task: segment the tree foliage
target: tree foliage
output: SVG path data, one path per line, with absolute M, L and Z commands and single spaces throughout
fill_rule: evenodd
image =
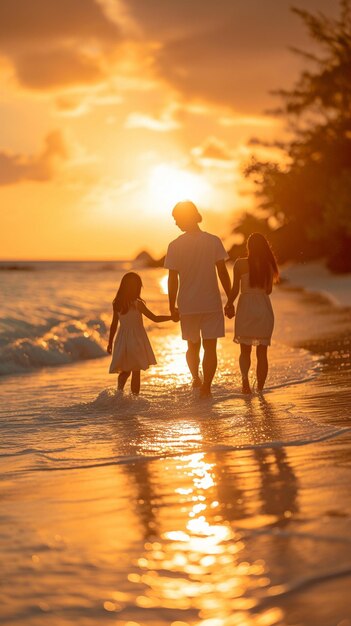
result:
M 261 224 L 266 228 L 268 218 L 275 217 L 281 226 L 270 234 L 281 261 L 291 258 L 308 259 L 326 255 L 329 267 L 336 271 L 351 271 L 351 7 L 350 0 L 341 0 L 339 16 L 335 19 L 296 8 L 292 11 L 302 19 L 320 53 L 312 54 L 297 50 L 293 51 L 304 58 L 306 65 L 292 90 L 280 90 L 274 93 L 281 99 L 282 105 L 277 113 L 283 116 L 287 123 L 290 139 L 284 143 L 280 143 L 283 158 L 281 162 L 262 161 L 252 158 L 244 173 L 254 180 L 260 207 L 266 217 Z

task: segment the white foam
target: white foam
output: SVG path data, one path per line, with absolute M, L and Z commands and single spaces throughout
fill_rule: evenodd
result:
M 100 334 L 105 328 L 101 321 L 86 320 L 77 322 L 64 322 L 52 327 L 42 335 L 35 336 L 41 328 L 31 326 L 31 337 L 21 338 L 10 340 L 0 350 L 0 374 L 4 375 L 9 374 L 21 373 L 44 367 L 62 365 L 82 360 L 93 359 L 106 356 L 103 340 Z M 23 332 L 21 323 L 18 332 Z M 95 322 L 97 328 L 93 327 Z
M 324 263 L 320 262 L 313 262 L 290 265 L 283 269 L 282 276 L 295 285 L 312 292 L 319 293 L 329 300 L 334 306 L 343 307 L 347 307 L 351 306 L 351 274 L 336 275 L 331 273 L 326 267 Z

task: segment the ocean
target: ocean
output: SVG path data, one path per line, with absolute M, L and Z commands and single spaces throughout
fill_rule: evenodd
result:
M 211 626 L 261 626 L 290 625 L 349 626 L 351 610 L 348 588 L 351 573 L 350 494 L 350 309 L 336 308 L 326 299 L 283 284 L 271 296 L 276 318 L 266 393 L 241 396 L 237 346 L 233 342 L 233 321 L 226 320 L 226 337 L 219 342 L 218 367 L 211 400 L 202 401 L 191 388 L 178 324 L 144 322 L 159 364 L 142 374 L 140 397 L 116 393 L 116 375 L 108 375 L 109 358 L 106 349 L 113 300 L 122 274 L 132 268 L 128 261 L 114 262 L 9 262 L 0 264 L 1 313 L 0 320 L 0 379 L 1 487 L 0 546 L 2 565 L 1 610 L 4 623 L 21 626 L 89 626 L 107 624 L 134 626 L 194 625 Z M 165 269 L 140 269 L 146 305 L 157 314 L 168 314 Z

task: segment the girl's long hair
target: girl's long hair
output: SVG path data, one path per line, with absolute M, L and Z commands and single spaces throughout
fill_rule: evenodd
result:
M 140 296 L 142 285 L 141 277 L 136 272 L 127 272 L 122 278 L 119 288 L 113 301 L 113 309 L 117 312 L 123 314 L 127 313 L 133 302 L 137 300 L 143 301 Z
M 273 279 L 276 283 L 279 279 L 279 272 L 277 262 L 273 252 L 267 240 L 262 234 L 255 232 L 250 235 L 247 241 L 247 246 L 249 269 L 249 278 L 251 287 L 266 288 L 270 283 L 273 273 Z

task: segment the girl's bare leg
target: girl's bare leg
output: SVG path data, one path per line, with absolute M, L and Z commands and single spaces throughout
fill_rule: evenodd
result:
M 257 363 L 257 368 L 256 372 L 257 380 L 257 387 L 258 391 L 262 391 L 267 377 L 268 371 L 268 367 L 267 350 L 268 346 L 264 345 L 258 345 L 256 349 Z
M 129 377 L 131 372 L 129 371 L 123 371 L 119 374 L 118 378 L 117 389 L 119 390 L 123 390 L 127 381 Z
M 239 363 L 241 372 L 242 380 L 242 392 L 245 394 L 250 394 L 251 390 L 249 382 L 248 375 L 251 363 L 251 353 L 252 345 L 240 344 L 240 352 Z
M 132 372 L 131 385 L 131 391 L 134 395 L 138 395 L 140 391 L 140 370 L 138 371 L 134 371 Z
M 189 369 L 193 378 L 193 387 L 201 387 L 201 380 L 199 376 L 199 367 L 200 359 L 199 355 L 200 351 L 201 343 L 200 341 L 195 343 L 188 341 L 188 349 L 186 354 L 186 358 Z

